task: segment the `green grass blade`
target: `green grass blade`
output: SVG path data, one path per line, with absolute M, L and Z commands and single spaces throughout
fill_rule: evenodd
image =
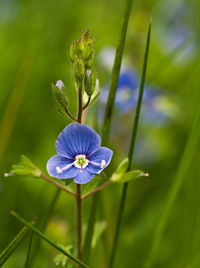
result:
M 55 206 L 61 193 L 61 189 L 56 188 L 55 191 L 55 192 L 49 205 L 48 208 L 47 208 L 41 223 L 39 227 L 40 231 L 45 232 L 47 226 L 50 218 L 54 209 Z M 34 243 L 33 252 L 31 258 L 31 263 L 29 263 L 29 268 L 34 266 L 34 263 L 36 259 L 37 252 L 39 251 L 40 247 L 40 241 L 41 243 L 40 237 L 34 237 Z
M 176 178 L 174 181 L 173 185 L 170 190 L 168 195 L 168 199 L 167 199 L 157 226 L 155 229 L 156 231 L 150 252 L 146 262 L 145 265 L 146 268 L 150 268 L 154 265 L 162 239 L 163 233 L 167 224 L 169 218 L 173 209 L 174 204 L 182 184 L 187 176 L 187 175 L 190 170 L 191 164 L 192 164 L 193 156 L 197 147 L 198 142 L 200 139 L 200 107 L 199 107 L 194 121 L 188 141 L 181 159 Z
M 1 252 L 0 257 L 0 268 L 3 265 L 16 249 L 18 246 L 23 240 L 30 230 L 28 227 L 24 227 L 14 238 L 5 249 Z
M 120 71 L 123 53 L 125 44 L 126 36 L 131 9 L 132 4 L 132 0 L 126 0 L 122 23 L 121 31 L 120 33 L 119 42 L 116 51 L 114 63 L 112 73 L 110 87 L 108 99 L 106 105 L 105 115 L 104 119 L 102 141 L 103 145 L 108 144 L 110 131 L 112 117 L 115 98 Z
M 32 245 L 33 239 L 33 232 L 32 230 L 30 237 L 30 239 L 28 247 L 27 255 L 25 263 L 24 268 L 30 268 L 30 258 Z
M 55 248 L 66 256 L 72 261 L 80 266 L 80 267 L 89 268 L 89 266 L 88 266 L 76 258 L 71 255 L 70 253 L 63 249 L 64 248 L 58 245 L 52 241 L 36 228 L 29 223 L 24 219 L 21 217 L 16 213 L 12 211 L 11 214 L 22 223 L 28 227 L 35 233 L 45 241 L 53 247 Z
M 122 24 L 119 38 L 119 42 L 116 51 L 114 63 L 112 72 L 111 81 L 108 99 L 106 104 L 106 108 L 103 126 L 102 133 L 102 144 L 105 145 L 109 143 L 109 137 L 113 111 L 114 103 L 116 92 L 121 65 L 124 48 L 125 44 L 126 36 L 128 25 L 131 9 L 132 4 L 132 0 L 126 0 L 125 5 L 122 21 Z M 86 254 L 88 257 L 90 256 L 91 246 L 94 228 L 97 209 L 93 211 L 90 212 L 94 215 L 89 216 L 90 221 L 91 221 L 87 228 L 86 234 L 86 238 L 84 246 L 84 249 L 88 248 L 87 249 Z M 98 198 L 100 195 L 98 192 L 93 198 L 92 203 L 92 208 L 94 205 L 93 203 L 98 203 Z
M 133 127 L 131 140 L 129 152 L 129 164 L 127 168 L 127 171 L 131 170 L 133 155 L 135 144 L 138 126 L 142 102 L 144 89 L 146 74 L 148 59 L 149 50 L 151 33 L 151 22 L 148 29 L 147 37 L 146 46 L 143 65 L 141 81 L 140 86 L 138 99 Z M 112 268 L 114 264 L 115 257 L 119 238 L 123 213 L 125 205 L 128 186 L 128 182 L 126 183 L 124 183 L 124 184 L 121 197 L 119 209 L 116 228 L 114 236 L 113 245 L 111 253 L 110 262 L 109 268 Z
M 17 76 L 16 81 L 9 98 L 7 102 L 5 110 L 3 115 L 2 120 L 0 123 L 0 163 L 2 163 L 5 154 L 9 143 L 10 138 L 12 134 L 17 118 L 20 109 L 24 98 L 25 91 L 27 87 L 31 73 L 32 67 L 33 67 L 32 60 L 28 59 L 30 55 L 26 52 L 20 66 L 19 67 L 19 71 Z
M 91 205 L 91 210 L 89 214 L 88 226 L 85 238 L 83 249 L 84 255 L 84 259 L 88 261 L 88 263 L 90 259 L 91 247 L 91 242 L 93 237 L 94 229 L 95 218 L 96 214 L 97 206 L 98 202 L 96 202 L 98 197 L 99 192 L 93 197 Z

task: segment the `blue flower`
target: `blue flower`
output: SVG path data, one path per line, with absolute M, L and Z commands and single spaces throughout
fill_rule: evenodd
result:
M 126 69 L 121 72 L 119 77 L 116 95 L 115 104 L 116 106 L 121 112 L 126 113 L 130 112 L 137 102 L 137 98 L 138 90 L 137 91 L 138 85 L 138 79 L 135 73 L 130 69 Z M 100 98 L 103 103 L 106 103 L 108 96 L 108 88 L 105 88 L 101 94 Z
M 56 148 L 57 154 L 49 159 L 47 163 L 47 169 L 49 174 L 53 177 L 60 179 L 65 179 L 74 178 L 74 182 L 80 184 L 84 184 L 90 181 L 95 175 L 100 173 L 110 162 L 112 157 L 113 151 L 105 147 L 100 147 L 101 141 L 100 137 L 94 130 L 87 126 L 76 123 L 70 123 L 60 134 L 56 142 Z

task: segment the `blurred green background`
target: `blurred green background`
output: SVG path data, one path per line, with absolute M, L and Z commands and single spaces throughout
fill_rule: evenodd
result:
M 177 111 L 165 124 L 140 125 L 138 139 L 140 143 L 136 151 L 135 167 L 142 169 L 150 174 L 149 179 L 143 179 L 130 183 L 115 267 L 136 268 L 144 267 L 152 246 L 165 205 L 173 195 L 171 190 L 180 178 L 180 188 L 168 212 L 167 223 L 161 236 L 161 242 L 153 267 L 173 268 L 200 267 L 200 225 L 199 210 L 200 202 L 199 161 L 200 157 L 199 146 L 199 129 L 193 127 L 193 137 L 198 141 L 194 144 L 190 143 L 183 161 L 182 156 L 192 131 L 192 127 L 198 112 L 200 96 L 199 80 L 200 64 L 199 41 L 200 25 L 199 16 L 200 2 L 196 0 L 187 1 L 179 0 L 172 1 L 162 0 L 135 0 L 133 6 L 128 31 L 125 53 L 130 65 L 140 77 L 145 44 L 146 32 L 150 17 L 153 18 L 151 47 L 148 68 L 147 83 L 162 89 L 163 93 L 170 95 L 170 101 Z M 22 226 L 8 213 L 12 209 L 29 220 L 36 216 L 41 219 L 47 209 L 55 191 L 54 187 L 39 179 L 12 177 L 4 178 L 3 174 L 10 170 L 11 165 L 18 162 L 21 154 L 25 154 L 32 159 L 34 163 L 44 171 L 47 160 L 55 153 L 54 143 L 59 133 L 69 122 L 58 112 L 50 91 L 50 84 L 60 79 L 64 81 L 70 95 L 70 109 L 75 113 L 76 105 L 75 95 L 71 75 L 71 66 L 67 54 L 70 45 L 80 34 L 83 29 L 90 29 L 95 38 L 97 58 L 100 51 L 107 46 L 116 47 L 119 32 L 124 1 L 114 0 L 69 0 L 49 1 L 29 0 L 1 0 L 0 5 L 0 49 L 1 53 L 0 68 L 1 89 L 0 94 L 0 249 L 1 252 Z M 92 267 L 98 268 L 107 267 L 116 220 L 121 191 L 121 185 L 115 185 L 103 191 L 98 218 L 107 222 L 107 228 L 92 253 Z M 74 244 L 75 226 L 75 201 L 62 192 L 57 202 L 46 232 L 48 236 L 66 246 Z M 123 129 L 123 135 L 111 139 L 115 155 L 111 169 L 127 155 L 127 145 L 124 140 L 129 141 L 133 113 L 126 116 L 118 116 L 113 125 L 113 132 L 117 129 Z M 56 267 L 53 260 L 58 252 L 42 242 L 42 246 L 36 256 L 33 267 Z M 29 239 L 25 240 L 3 267 L 8 268 L 20 268 L 24 265 Z M 97 70 L 99 74 L 101 87 L 108 82 L 101 72 L 102 68 L 96 61 Z M 91 199 L 84 203 L 84 222 L 87 223 Z

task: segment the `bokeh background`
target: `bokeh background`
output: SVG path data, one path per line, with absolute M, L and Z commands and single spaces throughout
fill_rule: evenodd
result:
M 165 221 L 167 226 L 161 234 L 161 241 L 153 267 L 165 268 L 200 267 L 200 227 L 199 209 L 200 205 L 199 146 L 199 128 L 195 121 L 198 114 L 200 95 L 200 63 L 199 41 L 200 25 L 199 13 L 200 2 L 196 0 L 187 1 L 181 0 L 135 0 L 130 18 L 123 65 L 132 70 L 140 80 L 147 28 L 150 18 L 153 18 L 151 44 L 146 85 L 159 94 L 159 98 L 152 102 L 148 111 L 148 95 L 142 109 L 147 109 L 146 115 L 141 118 L 133 167 L 144 170 L 150 174 L 149 178 L 135 181 L 130 183 L 115 267 L 134 268 L 144 268 L 155 239 L 163 215 L 167 215 Z M 55 153 L 54 143 L 59 133 L 69 121 L 58 112 L 51 93 L 50 84 L 60 79 L 64 81 L 70 97 L 69 105 L 72 112 L 76 110 L 75 90 L 71 76 L 71 66 L 68 56 L 69 45 L 79 36 L 82 30 L 89 29 L 95 37 L 96 55 L 96 65 L 102 89 L 109 84 L 110 71 L 109 66 L 104 65 L 102 50 L 115 48 L 120 28 L 124 1 L 118 0 L 69 0 L 49 1 L 29 0 L 1 0 L 0 5 L 0 49 L 1 53 L 0 68 L 0 222 L 0 252 L 23 226 L 10 215 L 9 210 L 14 210 L 29 220 L 37 215 L 39 222 L 45 213 L 56 190 L 53 186 L 39 179 L 14 177 L 4 178 L 3 174 L 10 170 L 12 164 L 18 162 L 21 154 L 27 155 L 39 167 L 45 172 L 46 161 Z M 107 226 L 92 252 L 92 267 L 98 268 L 107 267 L 116 222 L 116 218 L 122 186 L 114 185 L 103 191 L 98 211 L 98 219 Z M 66 246 L 74 244 L 75 226 L 75 201 L 62 192 L 55 204 L 54 210 L 46 230 L 48 236 Z M 111 134 L 111 146 L 116 154 L 108 173 L 112 171 L 127 154 L 134 114 L 134 109 L 124 112 L 116 107 Z M 42 246 L 35 256 L 32 267 L 57 267 L 54 261 L 57 251 L 42 242 Z M 22 268 L 26 257 L 28 242 L 28 237 L 5 264 L 5 268 Z M 88 115 L 88 123 L 95 127 L 102 122 L 101 112 L 98 119 L 93 108 Z M 84 206 L 84 223 L 87 223 L 91 199 L 87 199 Z M 103 110 L 104 104 L 100 103 L 98 108 Z M 156 108 L 156 116 L 151 116 Z M 108 63 L 112 65 L 112 56 Z

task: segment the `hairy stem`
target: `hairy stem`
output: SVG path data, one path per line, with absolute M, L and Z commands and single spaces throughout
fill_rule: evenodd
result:
M 89 197 L 105 188 L 106 187 L 112 184 L 112 181 L 109 181 L 101 185 L 95 189 L 86 194 L 82 196 L 82 200 L 84 200 Z
M 40 177 L 41 178 L 57 187 L 58 188 L 68 193 L 68 194 L 72 195 L 76 197 L 76 193 L 68 189 L 60 184 L 53 180 L 48 178 L 48 177 L 43 174 L 41 174 Z
M 77 210 L 77 256 L 80 260 L 82 257 L 82 248 L 81 250 L 82 242 L 82 204 L 81 189 L 81 185 L 79 184 L 77 184 L 76 200 Z M 79 86 L 78 91 L 78 111 L 77 120 L 81 125 L 82 119 L 82 115 L 83 109 L 82 104 L 83 106 L 82 95 L 82 86 Z
M 87 108 L 90 103 L 91 97 L 92 96 L 89 96 L 87 101 L 85 105 L 83 106 L 83 110 Z
M 69 109 L 65 108 L 65 112 L 73 121 L 77 121 L 76 118 L 74 118 L 68 110 Z
M 77 184 L 77 195 L 76 199 L 77 203 L 77 258 L 81 259 L 82 257 L 82 251 L 81 247 L 82 241 L 82 211 L 81 192 L 81 185 L 79 184 Z
M 82 86 L 79 86 L 78 89 L 78 111 L 77 120 L 81 125 L 82 119 L 82 114 L 83 108 L 82 105 L 83 105 L 82 101 L 83 103 L 82 98 Z

